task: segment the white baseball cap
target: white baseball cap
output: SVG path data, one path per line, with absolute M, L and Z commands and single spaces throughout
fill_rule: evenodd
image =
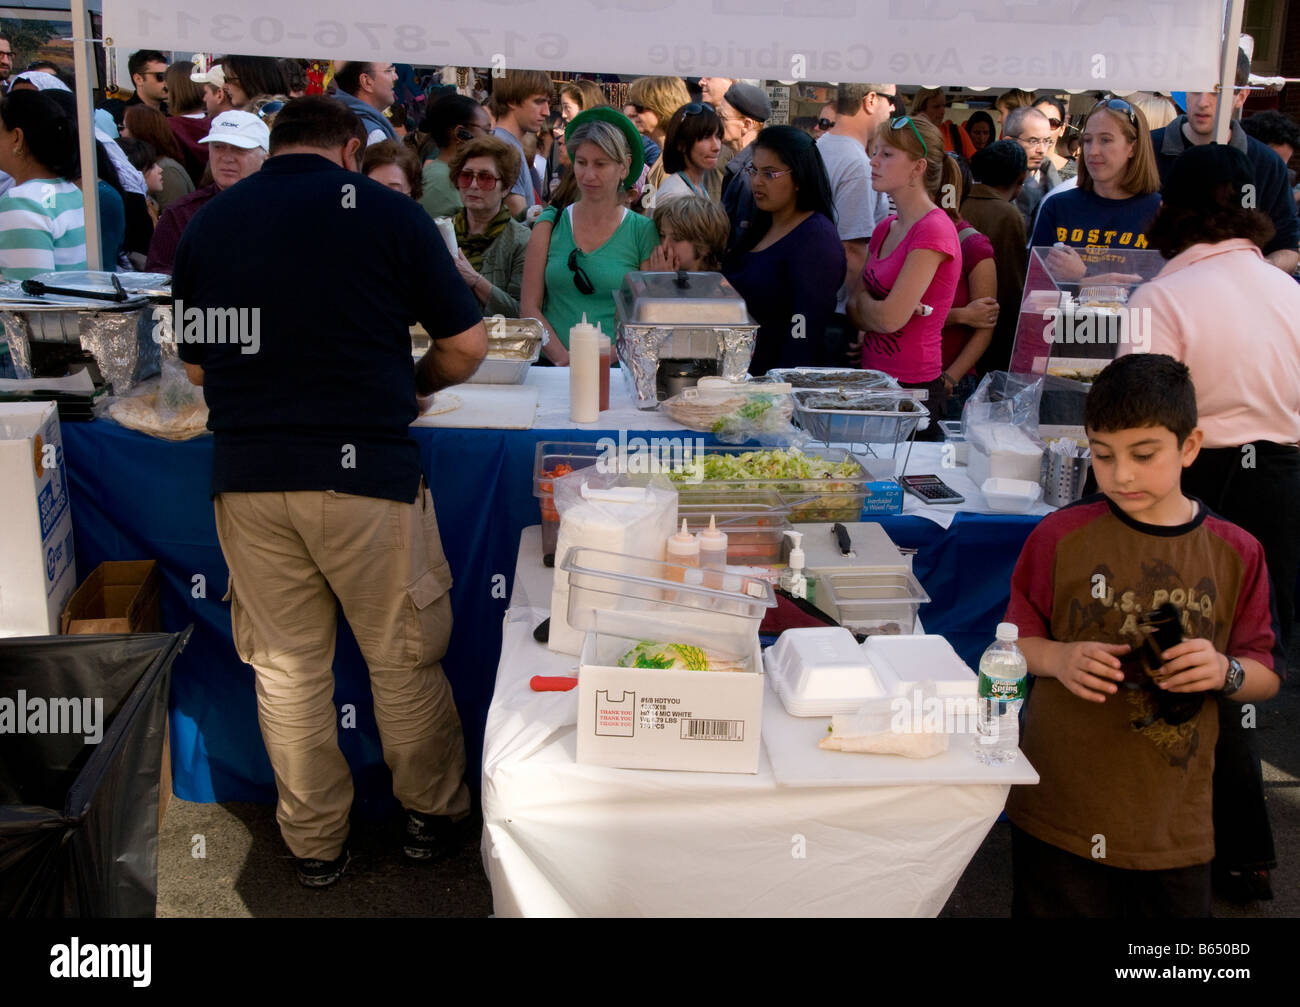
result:
M 247 112 L 235 110 L 219 114 L 212 120 L 209 133 L 197 142 L 202 143 L 222 142 L 245 149 L 260 147 L 269 151 L 269 130 L 266 124 L 257 116 Z
M 225 82 L 223 66 L 219 63 L 213 65 L 205 71 L 198 71 L 192 72 L 190 78 L 192 82 L 202 85 L 209 84 L 219 89 L 223 87 Z

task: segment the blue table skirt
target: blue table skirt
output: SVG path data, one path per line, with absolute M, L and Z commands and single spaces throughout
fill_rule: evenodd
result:
M 79 581 L 104 560 L 157 559 L 162 572 L 162 626 L 171 632 L 193 622 L 195 634 L 174 667 L 171 694 L 171 740 L 174 793 L 189 801 L 275 801 L 273 776 L 258 728 L 252 669 L 239 660 L 233 647 L 228 604 L 221 602 L 229 574 L 219 546 L 208 492 L 213 442 L 207 437 L 181 443 L 162 442 L 103 420 L 62 425 L 70 488 Z M 484 729 L 500 651 L 502 618 L 508 603 L 521 530 L 541 520 L 531 481 L 534 450 L 538 440 L 595 440 L 611 431 L 550 430 L 510 431 L 412 428 L 435 500 L 443 545 L 455 579 L 452 602 L 455 625 L 445 665 L 465 728 L 470 783 L 477 791 Z M 888 517 L 881 522 L 898 546 L 919 548 L 914 569 L 933 600 L 920 611 L 928 632 L 944 634 L 973 667 L 1007 604 L 1010 572 L 1036 517 L 962 515 L 946 531 L 920 517 Z M 336 705 L 355 704 L 357 726 L 339 729 L 340 747 L 354 770 L 359 814 L 385 813 L 394 802 L 373 716 L 366 667 L 342 614 L 336 656 Z

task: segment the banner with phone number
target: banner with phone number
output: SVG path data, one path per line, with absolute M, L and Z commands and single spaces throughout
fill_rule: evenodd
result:
M 103 0 L 105 34 L 116 47 L 314 58 L 379 60 L 433 66 L 451 65 L 490 68 L 498 74 L 514 68 L 647 75 L 713 75 L 787 81 L 867 82 L 1007 88 L 1057 87 L 1083 91 L 1211 90 L 1218 79 L 1224 0 L 786 0 L 425 0 L 319 0 L 311 5 L 275 0 L 225 0 L 219 6 L 190 0 Z

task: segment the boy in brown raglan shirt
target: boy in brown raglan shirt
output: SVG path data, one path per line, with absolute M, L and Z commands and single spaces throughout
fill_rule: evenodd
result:
M 1195 393 L 1187 368 L 1167 355 L 1139 354 L 1118 358 L 1097 377 L 1085 406 L 1085 422 L 1100 493 L 1045 518 L 1029 537 L 1014 570 L 1006 621 L 1017 624 L 1033 685 L 1025 710 L 1021 747 L 1040 775 L 1040 785 L 1014 787 L 1005 809 L 1013 825 L 1014 916 L 1209 916 L 1214 837 L 1211 810 L 1213 755 L 1218 729 L 1217 704 L 1204 701 L 1188 720 L 1161 717 L 1161 690 L 1187 697 L 1220 693 L 1244 704 L 1270 698 L 1279 688 L 1275 619 L 1262 549 L 1254 538 L 1181 493 L 1179 477 L 1200 450 Z M 1183 642 L 1164 652 L 1156 689 L 1139 687 L 1140 671 L 1125 677 L 1122 660 L 1140 639 L 1138 618 L 1168 601 L 1180 614 Z

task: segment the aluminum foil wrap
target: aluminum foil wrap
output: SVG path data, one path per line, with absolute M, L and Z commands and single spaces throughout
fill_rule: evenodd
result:
M 81 347 L 93 357 L 103 379 L 117 396 L 126 393 L 143 379 L 160 373 L 160 347 L 154 338 L 155 314 L 151 305 L 127 311 L 95 311 L 91 310 L 37 311 L 12 310 L 0 312 L 4 336 L 9 345 L 16 373 L 21 377 L 32 377 L 31 342 L 79 342 Z M 170 311 L 158 311 L 159 335 L 170 339 Z
M 2 336 L 8 346 L 11 363 L 18 378 L 31 378 L 30 335 L 23 313 L 3 310 L 0 314 L 0 323 L 3 327 Z
M 155 316 L 151 306 L 128 312 L 89 312 L 82 315 L 80 339 L 82 347 L 93 356 L 106 383 L 110 385 L 116 395 L 123 395 L 145 378 L 158 374 L 160 369 L 160 344 L 154 340 Z M 170 318 L 170 311 L 158 311 L 160 334 L 163 315 Z
M 624 322 L 619 327 L 617 352 L 628 380 L 630 394 L 639 408 L 650 409 L 658 406 L 657 373 L 660 359 L 706 359 L 719 361 L 720 375 L 729 380 L 745 380 L 754 350 L 757 325 L 719 326 L 646 325 Z

